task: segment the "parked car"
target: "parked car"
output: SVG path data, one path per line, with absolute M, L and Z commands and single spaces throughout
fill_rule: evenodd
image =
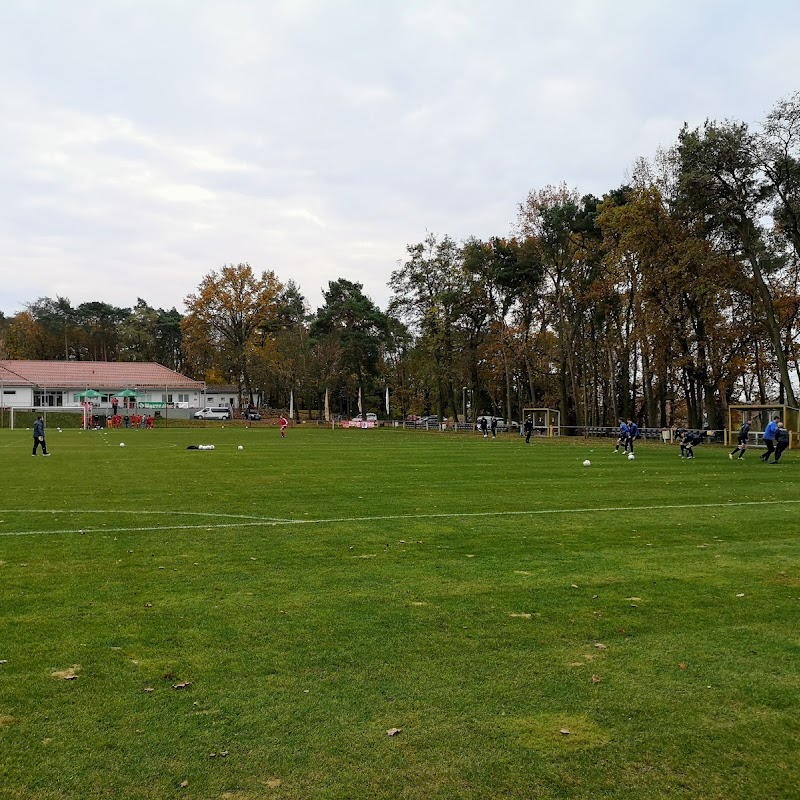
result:
M 439 419 L 438 415 L 429 415 L 427 416 L 420 417 L 416 424 L 418 426 L 426 427 L 430 427 L 434 426 L 438 427 L 439 423 Z
M 403 422 L 408 423 L 415 423 L 417 422 L 422 418 L 418 415 L 410 414 L 412 415 L 407 415 L 403 420 Z
M 378 420 L 377 413 L 369 412 L 365 415 L 359 414 L 352 418 L 351 422 L 362 422 L 365 417 L 367 422 L 377 422 Z
M 262 418 L 259 412 L 253 409 L 245 410 L 244 417 L 245 419 L 250 420 L 257 421 L 262 419 Z
M 221 407 L 207 407 L 193 414 L 195 419 L 229 420 L 231 417 L 231 412 L 229 408 Z

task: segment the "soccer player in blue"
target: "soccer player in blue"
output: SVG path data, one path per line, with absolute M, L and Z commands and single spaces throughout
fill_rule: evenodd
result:
M 738 460 L 743 460 L 747 448 L 749 431 L 751 426 L 751 419 L 745 418 L 738 434 L 737 443 L 737 447 L 729 454 L 729 458 L 732 460 L 738 451 L 739 454 Z
M 629 433 L 625 446 L 625 451 L 627 452 L 629 447 L 632 454 L 634 451 L 634 440 L 639 437 L 639 429 L 637 424 L 632 420 L 628 418 L 627 424 Z
M 629 428 L 625 421 L 621 417 L 619 420 L 619 436 L 614 452 L 618 454 L 620 446 L 625 445 L 625 449 L 627 450 L 627 443 L 630 432 Z
M 776 414 L 766 428 L 763 435 L 764 442 L 767 448 L 767 452 L 761 455 L 760 459 L 766 463 L 769 461 L 769 457 L 775 450 L 775 442 L 778 425 L 780 421 L 780 416 Z

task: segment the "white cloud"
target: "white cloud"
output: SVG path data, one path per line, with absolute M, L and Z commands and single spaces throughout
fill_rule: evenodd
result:
M 389 274 L 405 256 L 405 246 L 431 230 L 458 238 L 506 233 L 527 190 L 563 180 L 595 195 L 621 184 L 633 160 L 672 143 L 683 120 L 699 125 L 706 116 L 760 120 L 775 100 L 797 89 L 799 24 L 788 2 L 771 1 L 748 14 L 731 14 L 729 3 L 599 4 L 588 0 L 541 4 L 523 1 L 373 0 L 284 0 L 268 3 L 183 0 L 151 7 L 127 0 L 76 0 L 68 5 L 4 4 L 0 9 L 0 306 L 7 314 L 41 295 L 66 294 L 74 303 L 97 299 L 129 307 L 140 295 L 156 306 L 179 306 L 203 275 L 225 263 L 244 261 L 297 281 L 315 308 L 328 281 L 341 276 L 360 281 L 376 302 L 386 305 Z

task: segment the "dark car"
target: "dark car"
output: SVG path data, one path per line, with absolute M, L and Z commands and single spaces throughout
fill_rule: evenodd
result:
M 250 409 L 245 412 L 244 417 L 245 419 L 250 420 L 256 421 L 262 419 L 261 415 L 256 410 Z

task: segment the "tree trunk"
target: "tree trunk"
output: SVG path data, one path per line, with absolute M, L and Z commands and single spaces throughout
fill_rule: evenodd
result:
M 764 307 L 765 317 L 765 322 L 776 359 L 782 382 L 785 388 L 787 404 L 796 407 L 796 401 L 790 378 L 787 361 L 783 349 L 780 330 L 778 325 L 771 293 L 764 279 L 759 260 L 750 243 L 749 231 L 747 227 L 741 226 L 740 233 L 744 251 L 752 268 L 757 290 Z

